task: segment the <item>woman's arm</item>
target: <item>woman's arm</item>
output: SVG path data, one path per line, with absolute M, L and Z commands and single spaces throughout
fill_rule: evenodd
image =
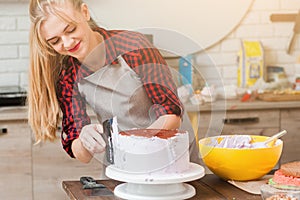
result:
M 83 97 L 79 93 L 76 81 L 76 75 L 78 75 L 84 72 L 82 69 L 79 74 L 80 65 L 73 62 L 73 60 L 69 59 L 67 64 L 65 65 L 70 66 L 63 69 L 60 75 L 60 78 L 57 84 L 57 95 L 61 110 L 63 114 L 61 139 L 64 150 L 68 153 L 70 157 L 75 158 L 79 160 L 88 160 L 91 155 L 87 154 L 87 150 L 83 148 L 78 139 L 81 131 L 83 127 L 91 123 L 90 119 L 86 111 L 86 103 Z M 76 154 L 72 151 L 75 150 Z M 87 156 L 87 158 L 83 157 Z
M 175 116 L 169 117 L 162 117 L 165 115 L 176 115 L 182 117 L 184 108 L 183 105 L 177 95 L 177 88 L 172 76 L 172 74 L 169 67 L 157 48 L 156 48 L 141 34 L 136 35 L 136 39 L 129 44 L 135 44 L 130 46 L 132 49 L 127 49 L 127 51 L 123 51 L 125 50 L 117 47 L 118 51 L 122 54 L 125 60 L 133 70 L 137 73 L 141 80 L 148 96 L 151 100 L 153 104 L 152 108 L 156 116 L 158 121 L 154 123 L 152 127 L 157 127 L 158 124 L 163 125 L 166 119 L 173 121 L 173 117 L 179 121 Z M 173 127 L 166 124 L 165 127 Z M 180 123 L 177 124 L 180 126 Z
M 72 151 L 75 157 L 80 161 L 84 163 L 89 163 L 90 161 L 93 157 L 89 152 L 82 144 L 82 143 L 79 138 L 75 139 L 74 139 L 72 143 Z

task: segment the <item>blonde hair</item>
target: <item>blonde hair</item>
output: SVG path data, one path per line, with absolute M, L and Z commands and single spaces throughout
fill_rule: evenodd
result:
M 30 0 L 29 10 L 31 23 L 30 32 L 30 58 L 29 77 L 28 106 L 28 121 L 35 135 L 36 142 L 48 140 L 53 141 L 56 139 L 56 133 L 60 110 L 56 94 L 56 82 L 58 81 L 58 77 L 62 67 L 65 56 L 59 54 L 42 38 L 40 30 L 42 22 L 46 19 L 47 15 L 54 14 L 69 23 L 76 23 L 63 13 L 59 11 L 59 6 L 56 7 L 52 6 L 62 4 L 66 1 L 70 2 L 76 10 L 80 10 L 83 0 Z M 97 26 L 92 17 L 89 23 L 91 28 L 93 29 Z

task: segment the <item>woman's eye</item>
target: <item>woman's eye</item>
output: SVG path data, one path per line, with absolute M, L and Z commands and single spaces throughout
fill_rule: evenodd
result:
M 71 28 L 66 32 L 70 33 L 74 32 L 76 29 L 76 27 L 73 27 Z
M 50 42 L 52 46 L 53 45 L 56 45 L 59 41 L 59 39 L 55 39 L 57 40 L 54 40 Z

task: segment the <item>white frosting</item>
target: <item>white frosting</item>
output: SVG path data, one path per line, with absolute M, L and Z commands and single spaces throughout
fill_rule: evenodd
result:
M 146 173 L 150 174 L 173 173 L 179 173 L 189 169 L 189 140 L 187 131 L 182 133 L 176 133 L 176 135 L 166 139 L 160 138 L 155 136 L 151 137 L 136 136 L 132 135 L 113 134 L 114 162 L 115 166 L 121 170 L 132 173 Z
M 269 146 L 263 142 L 254 142 L 252 137 L 249 135 L 230 135 L 230 136 L 223 137 L 221 136 L 219 137 L 223 140 L 219 141 L 218 137 L 212 139 L 211 143 L 209 144 L 208 145 L 221 148 L 234 148 L 238 149 L 249 148 L 266 148 Z M 277 141 L 275 144 L 279 144 Z

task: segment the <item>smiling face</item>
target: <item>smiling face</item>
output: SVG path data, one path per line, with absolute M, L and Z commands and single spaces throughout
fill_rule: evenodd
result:
M 80 10 L 75 10 L 72 5 L 72 4 L 67 1 L 63 4 L 59 5 L 53 5 L 53 9 L 57 9 L 58 15 L 50 11 L 46 18 L 41 25 L 41 34 L 44 40 L 58 53 L 62 55 L 68 55 L 76 58 L 80 61 L 83 61 L 89 54 L 101 41 L 101 35 L 93 31 L 90 27 L 88 23 L 90 16 L 89 11 L 86 4 L 82 4 Z M 71 20 L 65 20 L 67 19 L 73 19 Z

